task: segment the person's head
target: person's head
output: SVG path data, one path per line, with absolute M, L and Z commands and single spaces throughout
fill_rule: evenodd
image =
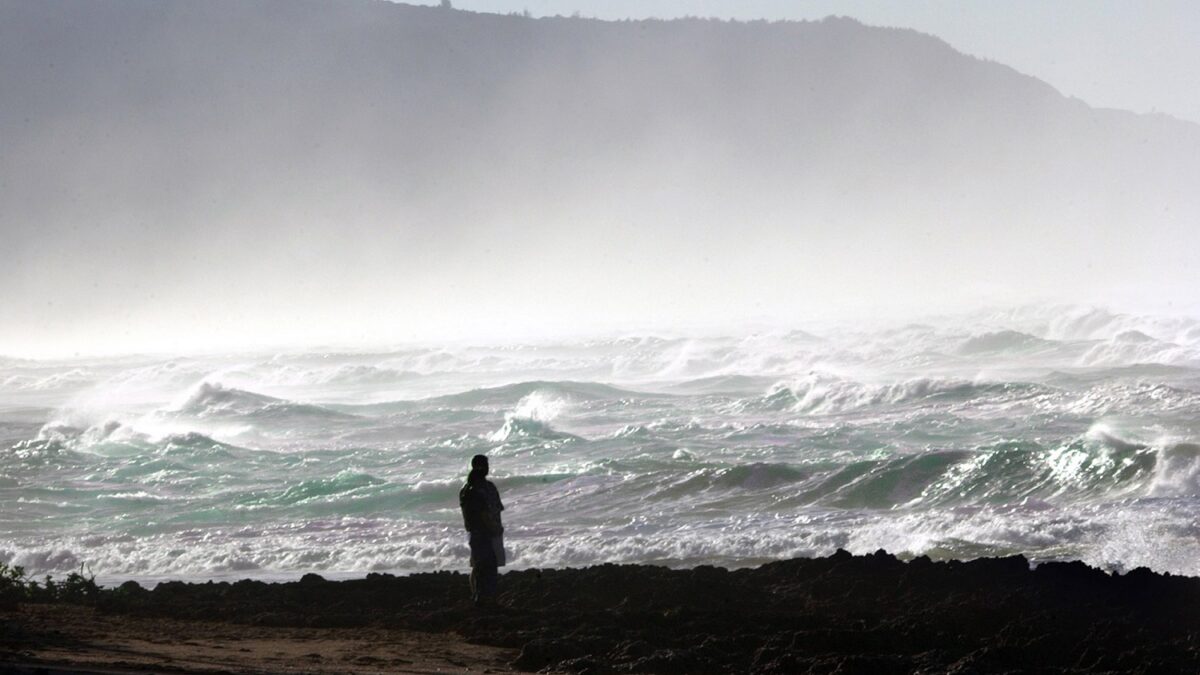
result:
M 478 472 L 482 475 L 487 475 L 489 471 L 489 465 L 487 456 L 483 455 L 475 455 L 471 461 L 472 472 Z

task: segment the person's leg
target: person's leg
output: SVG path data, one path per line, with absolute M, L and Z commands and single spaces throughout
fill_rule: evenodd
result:
M 493 596 L 496 583 L 497 567 L 494 551 L 490 537 L 484 534 L 471 533 L 470 541 L 472 573 L 470 578 L 473 601 L 477 604 L 487 601 Z
M 498 569 L 495 563 L 481 567 L 481 585 L 480 598 L 490 601 L 494 599 L 498 592 Z

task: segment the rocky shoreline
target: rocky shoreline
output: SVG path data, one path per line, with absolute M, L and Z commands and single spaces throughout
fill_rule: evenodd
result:
M 883 552 L 859 557 L 841 551 L 827 558 L 786 560 L 739 571 L 708 567 L 680 570 L 640 565 L 607 565 L 578 569 L 512 571 L 503 575 L 498 606 L 480 609 L 468 603 L 466 575 L 446 572 L 397 577 L 380 573 L 338 583 L 310 574 L 297 582 L 163 583 L 149 591 L 133 583 L 102 592 L 95 602 L 97 616 L 215 622 L 236 625 L 317 629 L 371 628 L 456 634 L 475 644 L 518 650 L 513 668 L 584 673 L 742 673 L 1090 672 L 1200 673 L 1200 579 L 1157 574 L 1142 568 L 1115 576 L 1079 563 L 1046 563 L 1032 569 L 1024 557 L 935 562 L 923 557 L 905 562 Z

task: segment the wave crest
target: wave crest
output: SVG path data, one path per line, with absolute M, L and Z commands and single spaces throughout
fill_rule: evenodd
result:
M 985 397 L 1011 397 L 1029 395 L 1041 391 L 1036 385 L 1020 383 L 979 383 L 956 379 L 918 378 L 896 383 L 878 385 L 866 384 L 822 374 L 814 374 L 798 382 L 777 383 L 762 397 L 756 400 L 757 406 L 767 410 L 787 410 L 811 414 L 827 414 L 847 412 L 878 406 L 893 406 L 914 401 L 936 401 L 958 402 L 975 400 Z
M 228 388 L 218 383 L 204 381 L 197 385 L 182 402 L 163 412 L 171 415 L 207 419 L 252 418 L 307 417 L 327 419 L 353 417 L 347 413 L 339 412 L 320 406 L 295 402 L 234 388 Z
M 1013 330 L 1003 330 L 973 336 L 962 343 L 958 349 L 959 353 L 965 355 L 993 354 L 1001 352 L 1025 352 L 1037 349 L 1042 349 L 1055 346 L 1055 342 L 1025 333 Z

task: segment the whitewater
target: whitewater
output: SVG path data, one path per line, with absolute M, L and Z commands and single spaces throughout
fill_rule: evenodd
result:
M 466 568 L 467 549 L 456 497 L 472 454 L 487 454 L 504 501 L 510 565 L 517 568 L 579 566 L 604 562 L 744 566 L 782 558 L 885 549 L 900 555 L 959 559 L 1023 553 L 1033 561 L 1080 560 L 1112 570 L 1145 568 L 1200 576 L 1200 319 L 1134 315 L 1082 307 L 1026 307 L 888 324 L 830 324 L 705 336 L 647 335 L 505 344 L 415 345 L 373 351 L 315 350 L 276 353 L 32 360 L 0 357 L 0 559 L 38 575 L 90 569 L 101 581 L 295 577 L 311 571 L 330 577 Z

